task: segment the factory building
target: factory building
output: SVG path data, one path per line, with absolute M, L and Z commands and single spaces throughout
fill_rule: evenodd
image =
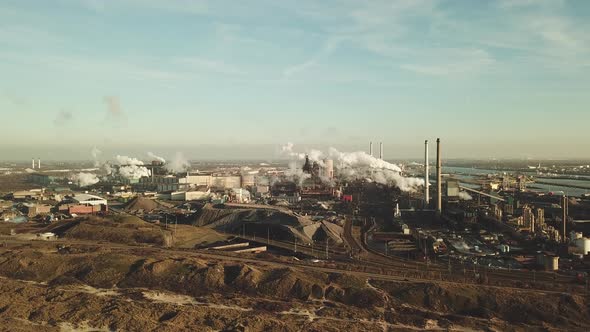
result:
M 108 204 L 107 200 L 101 197 L 94 195 L 82 193 L 78 194 L 76 194 L 70 198 L 68 200 L 76 204 L 85 205 L 95 205 L 93 206 L 100 205 L 108 205 Z
M 187 175 L 183 181 L 186 183 L 198 186 L 211 186 L 211 182 L 212 176 L 211 174 L 187 174 Z
M 173 191 L 178 191 L 183 190 L 189 188 L 185 180 L 174 175 L 155 175 L 157 176 L 145 177 L 140 178 L 139 182 L 136 188 L 142 190 L 152 190 L 160 192 Z
M 187 176 L 179 179 L 179 183 L 184 183 L 196 186 L 206 186 L 215 188 L 220 189 L 226 189 L 241 188 L 243 184 L 242 179 L 243 175 L 226 175 L 204 174 L 188 174 Z M 254 176 L 248 176 L 247 179 L 248 185 L 254 185 L 256 177 Z
M 243 173 L 241 183 L 242 181 L 242 187 L 246 188 L 255 186 L 256 184 L 257 178 L 257 174 L 253 174 L 249 173 L 248 174 L 244 174 Z
M 241 176 L 239 175 L 215 175 L 211 177 L 211 187 L 222 189 L 229 189 L 240 188 L 242 187 Z
M 80 193 L 67 198 L 58 206 L 58 210 L 63 213 L 67 213 L 71 215 L 76 214 L 76 215 L 85 214 L 93 214 L 108 211 L 108 204 L 107 200 L 101 197 L 95 195 Z
M 190 191 L 172 192 L 170 195 L 170 199 L 174 201 L 185 201 L 200 200 L 204 200 L 208 199 L 211 195 L 211 192 L 209 188 L 205 187 L 206 188 L 201 188 L 201 190 Z
M 34 217 L 38 215 L 42 215 L 49 214 L 51 210 L 52 206 L 50 205 L 43 204 L 27 203 L 23 203 L 24 213 L 29 217 Z
M 44 190 L 40 189 L 31 189 L 33 190 L 28 190 L 16 191 L 11 194 L 12 198 L 17 201 L 22 200 L 43 200 L 44 198 Z

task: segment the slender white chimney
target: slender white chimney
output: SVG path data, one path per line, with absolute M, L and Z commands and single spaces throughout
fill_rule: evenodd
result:
M 369 153 L 372 157 L 373 155 L 373 144 L 374 143 L 370 142 Z
M 436 167 L 437 173 L 437 194 L 436 211 L 439 213 L 443 212 L 442 211 L 442 172 L 441 149 L 440 138 L 437 138 L 437 163 Z
M 380 152 L 379 159 L 383 160 L 383 144 L 384 143 L 380 142 Z
M 35 169 L 35 161 L 33 157 L 32 160 L 32 169 Z
M 425 183 L 424 196 L 425 206 L 426 208 L 429 204 L 430 199 L 429 196 L 429 151 L 428 140 L 425 140 L 425 159 L 424 163 L 425 167 L 424 174 Z
M 38 162 L 38 169 L 41 169 L 41 160 L 39 157 Z

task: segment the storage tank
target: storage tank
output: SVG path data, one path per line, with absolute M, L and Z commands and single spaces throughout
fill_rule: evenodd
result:
M 332 179 L 334 176 L 334 163 L 332 159 L 328 159 L 324 161 L 325 169 L 325 176 L 330 179 Z
M 574 240 L 581 239 L 583 237 L 583 233 L 579 232 L 572 231 L 571 233 L 570 231 L 570 237 L 571 241 L 576 241 Z
M 546 255 L 545 258 L 545 270 L 550 271 L 555 271 L 559 269 L 558 263 L 559 261 L 559 257 L 557 256 L 552 256 Z
M 578 238 L 575 240 L 575 244 L 578 249 L 582 254 L 587 255 L 590 251 L 590 238 Z

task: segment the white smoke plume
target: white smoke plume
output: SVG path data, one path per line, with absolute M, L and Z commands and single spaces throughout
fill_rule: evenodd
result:
M 119 165 L 144 165 L 144 162 L 136 158 L 134 158 L 126 156 L 117 155 L 116 158 L 117 161 Z
M 71 175 L 70 180 L 76 183 L 81 187 L 86 187 L 95 184 L 99 182 L 99 179 L 96 174 L 90 173 L 81 172 L 72 176 Z
M 334 148 L 330 148 L 327 154 L 317 150 L 310 150 L 307 155 L 311 162 L 316 162 L 322 167 L 325 159 L 333 159 L 335 171 L 339 178 L 351 181 L 352 180 L 364 179 L 386 185 L 392 185 L 397 187 L 403 191 L 414 191 L 425 184 L 423 179 L 406 177 L 402 175 L 402 168 L 399 166 L 374 157 L 362 151 L 354 152 L 341 152 Z M 293 151 L 293 144 L 290 143 L 282 148 L 283 153 L 293 159 L 304 160 L 306 155 L 305 153 L 298 153 Z M 291 177 L 299 174 L 291 170 L 291 164 L 287 174 Z
M 99 167 L 100 165 L 100 161 L 99 163 L 98 158 L 102 153 L 103 152 L 96 147 L 93 147 L 92 151 L 91 149 L 91 154 L 93 158 L 95 167 Z
M 305 153 L 297 153 L 293 151 L 294 144 L 289 142 L 281 148 L 281 153 L 291 158 L 296 159 L 304 159 L 305 157 Z
M 472 200 L 473 198 L 470 194 L 464 191 L 460 191 L 462 192 L 459 192 L 459 199 L 462 200 Z
M 111 175 L 113 172 L 112 166 L 108 163 L 105 163 L 103 166 L 104 169 L 107 175 Z
M 151 152 L 147 152 L 147 155 L 151 158 L 155 160 L 157 160 L 163 163 L 167 162 L 166 161 L 163 157 L 158 156 Z
M 151 174 L 150 170 L 142 165 L 144 165 L 143 161 L 139 160 L 139 159 L 126 156 L 117 155 L 116 160 L 119 165 L 121 165 L 118 170 L 119 175 L 125 178 L 135 180 L 145 176 L 150 176 Z
M 121 176 L 126 178 L 129 179 L 139 179 L 142 177 L 149 177 L 151 174 L 150 170 L 145 167 L 136 165 L 128 165 L 126 166 L 121 166 L 118 171 Z
M 363 151 L 353 152 L 341 152 L 334 148 L 329 148 L 329 158 L 335 160 L 335 166 L 339 165 L 337 164 L 354 168 L 364 168 L 379 169 L 390 170 L 398 173 L 402 171 L 398 165 L 392 164 L 381 159 L 372 156 Z
M 171 172 L 177 173 L 185 171 L 189 169 L 190 165 L 190 163 L 189 163 L 181 152 L 177 152 L 174 158 L 165 165 L 165 168 Z

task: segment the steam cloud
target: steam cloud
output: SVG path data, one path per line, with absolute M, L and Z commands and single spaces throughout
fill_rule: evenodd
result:
M 177 173 L 185 171 L 190 167 L 190 163 L 189 163 L 181 152 L 177 152 L 174 158 L 165 165 L 165 168 L 171 172 Z
M 143 161 L 139 160 L 139 159 L 126 156 L 117 155 L 116 160 L 120 166 L 118 172 L 122 177 L 129 179 L 139 179 L 142 177 L 147 176 L 145 177 L 152 175 L 149 169 L 143 166 L 144 165 Z
M 136 158 L 134 158 L 126 156 L 117 155 L 115 159 L 119 164 L 120 165 L 144 165 L 144 162 Z
M 100 162 L 98 160 L 99 155 L 103 152 L 96 147 L 93 147 L 92 151 L 91 149 L 91 154 L 93 158 L 95 167 L 99 167 L 100 166 Z
M 163 163 L 167 162 L 166 161 L 163 157 L 158 156 L 151 152 L 148 152 L 147 155 L 151 158 L 159 161 Z
M 149 171 L 146 167 L 135 165 L 129 165 L 127 166 L 121 166 L 119 169 L 119 175 L 120 175 L 125 178 L 130 179 L 139 179 L 143 177 L 149 177 L 151 174 L 150 169 Z
M 317 150 L 312 150 L 307 154 L 311 162 L 317 162 L 320 166 L 324 166 L 324 159 L 330 159 L 334 160 L 334 167 L 339 177 L 348 180 L 353 180 L 364 179 L 386 185 L 392 185 L 397 187 L 403 191 L 415 191 L 419 187 L 424 185 L 424 179 L 405 177 L 402 174 L 402 170 L 399 166 L 374 157 L 362 151 L 354 152 L 341 152 L 334 148 L 330 148 L 327 154 Z M 281 148 L 283 153 L 292 159 L 304 160 L 306 153 L 293 152 L 293 143 L 289 143 Z M 290 164 L 290 168 L 285 174 L 300 182 L 306 179 L 301 170 Z
M 86 187 L 95 184 L 99 182 L 99 179 L 96 174 L 90 173 L 81 172 L 79 173 L 74 175 L 70 177 L 70 180 L 77 183 L 81 187 Z
M 462 200 L 471 200 L 473 199 L 471 195 L 468 193 L 464 191 L 460 191 L 462 192 L 459 192 L 459 199 Z

